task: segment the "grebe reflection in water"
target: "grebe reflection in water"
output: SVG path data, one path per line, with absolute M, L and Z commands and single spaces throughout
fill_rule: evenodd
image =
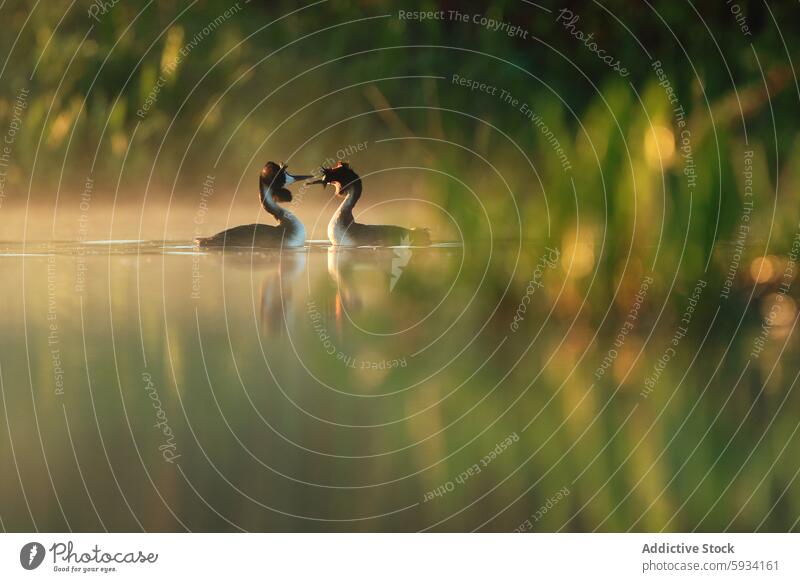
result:
M 260 288 L 260 316 L 261 330 L 265 335 L 274 336 L 282 336 L 287 328 L 295 325 L 300 311 L 296 305 L 299 277 L 306 272 L 307 262 L 307 252 L 303 249 L 288 252 L 268 251 L 280 255 L 276 257 L 267 257 L 269 265 L 262 280 Z

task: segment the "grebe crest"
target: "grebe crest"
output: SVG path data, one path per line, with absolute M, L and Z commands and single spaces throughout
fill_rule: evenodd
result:
M 321 176 L 308 184 L 321 184 L 325 186 L 332 183 L 336 189 L 336 194 L 340 196 L 345 195 L 346 191 L 357 182 L 361 179 L 351 168 L 348 162 L 339 161 L 336 165 L 329 168 L 322 166 L 320 168 Z

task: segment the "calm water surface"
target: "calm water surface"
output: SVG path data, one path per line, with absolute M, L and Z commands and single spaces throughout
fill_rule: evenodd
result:
M 721 299 L 721 281 L 679 280 L 633 268 L 629 277 L 604 282 L 590 273 L 577 280 L 569 274 L 571 258 L 542 243 L 441 244 L 429 249 L 332 249 L 322 240 L 290 252 L 197 253 L 188 242 L 97 241 L 1 245 L 0 272 L 5 282 L 0 359 L 2 406 L 0 517 L 6 530 L 465 530 L 790 529 L 799 510 L 796 381 L 788 363 L 797 359 L 793 312 L 785 311 L 762 339 L 762 312 L 774 302 L 775 288 L 736 285 L 729 298 Z

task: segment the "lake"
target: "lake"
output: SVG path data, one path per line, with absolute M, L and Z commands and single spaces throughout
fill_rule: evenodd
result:
M 798 357 L 794 290 L 780 287 L 792 258 L 767 258 L 768 275 L 752 275 L 744 262 L 728 290 L 720 276 L 681 277 L 648 269 L 651 249 L 636 249 L 622 277 L 606 276 L 601 245 L 568 248 L 548 241 L 505 240 L 441 242 L 429 248 L 335 249 L 320 239 L 292 251 L 199 252 L 187 241 L 103 240 L 0 244 L 0 272 L 6 283 L 0 353 L 2 408 L 0 515 L 5 530 L 216 531 L 584 531 L 791 530 L 800 504 L 796 375 L 789 363 Z M 716 252 L 727 265 L 731 249 L 721 244 Z

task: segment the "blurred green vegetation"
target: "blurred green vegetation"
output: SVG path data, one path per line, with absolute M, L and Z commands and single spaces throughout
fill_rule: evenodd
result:
M 617 264 L 625 242 L 681 248 L 691 203 L 690 238 L 704 250 L 683 258 L 692 270 L 702 269 L 714 239 L 729 239 L 740 215 L 742 151 L 754 149 L 760 222 L 772 221 L 768 207 L 778 186 L 784 198 L 797 191 L 798 143 L 794 124 L 777 122 L 796 111 L 798 95 L 787 52 L 794 53 L 798 32 L 789 26 L 795 8 L 785 3 L 739 2 L 751 35 L 744 35 L 726 2 L 693 7 L 663 1 L 631 11 L 629 2 L 568 3 L 545 10 L 519 0 L 474 3 L 438 2 L 326 1 L 315 3 L 202 1 L 190 4 L 168 1 L 138 4 L 122 0 L 91 19 L 89 2 L 74 7 L 10 0 L 2 8 L 6 29 L 20 32 L 0 38 L 0 51 L 7 55 L 0 94 L 0 124 L 8 125 L 18 90 L 31 89 L 23 132 L 14 146 L 7 203 L 25 203 L 29 179 L 40 202 L 79 194 L 88 175 L 96 179 L 98 195 L 109 199 L 118 182 L 131 197 L 195 196 L 206 174 L 221 175 L 232 188 L 244 176 L 245 183 L 264 159 L 292 157 L 300 165 L 313 167 L 343 146 L 364 139 L 410 137 L 444 139 L 474 151 L 427 141 L 405 141 L 357 161 L 364 172 L 405 163 L 448 171 L 479 192 L 492 217 L 514 217 L 519 206 L 524 237 L 561 237 L 575 225 L 578 208 L 586 226 L 630 234 L 609 243 L 605 260 Z M 661 155 L 655 150 L 681 145 L 670 106 L 651 65 L 659 59 L 686 115 L 699 177 L 690 203 L 679 153 Z M 564 173 L 551 143 L 514 107 L 490 95 L 472 92 L 449 81 L 453 73 L 505 89 L 541 116 L 569 159 L 573 171 Z M 470 22 L 401 20 L 397 11 L 456 10 L 522 26 L 528 38 L 511 37 Z M 452 180 L 429 190 L 431 199 L 444 205 L 472 233 L 482 232 L 476 205 L 463 203 L 462 187 Z M 575 27 L 589 34 L 631 72 L 623 79 L 554 20 L 562 5 L 581 17 Z M 773 225 L 776 239 L 793 229 L 800 215 L 788 199 Z M 504 195 L 505 185 L 478 156 L 485 156 L 506 178 L 514 196 Z M 138 115 L 161 78 L 163 86 L 143 117 Z

